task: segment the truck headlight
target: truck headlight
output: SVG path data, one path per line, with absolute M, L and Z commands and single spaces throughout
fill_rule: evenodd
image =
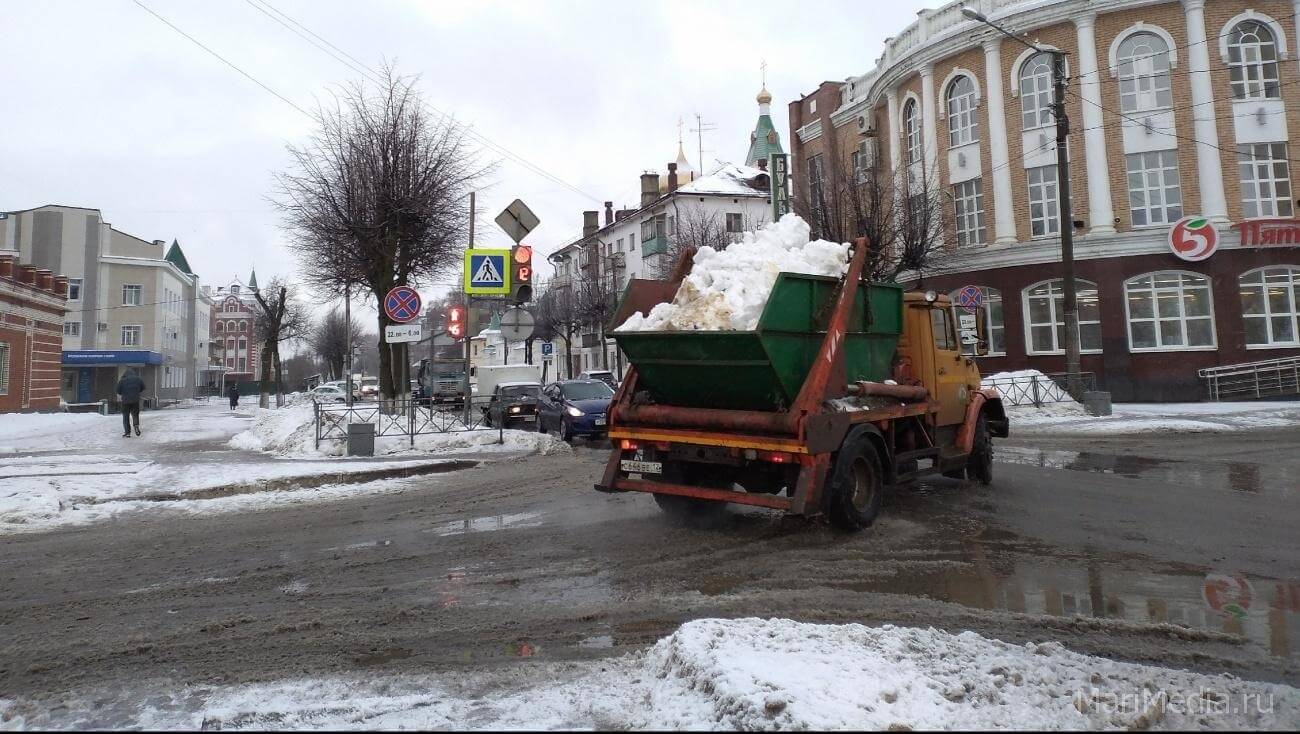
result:
M 585 414 L 583 412 L 575 407 L 569 407 L 567 410 L 568 414 L 573 417 L 581 417 Z

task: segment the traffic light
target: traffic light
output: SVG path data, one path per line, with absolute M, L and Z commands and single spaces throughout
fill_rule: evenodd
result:
M 446 313 L 446 326 L 445 330 L 448 335 L 454 339 L 462 339 L 466 334 L 466 310 L 464 306 L 458 305 L 454 305 L 449 307 Z
M 533 267 L 531 246 L 525 245 L 517 245 L 512 249 L 511 266 L 512 270 L 511 287 L 511 300 L 516 303 L 526 303 L 532 299 L 532 275 Z

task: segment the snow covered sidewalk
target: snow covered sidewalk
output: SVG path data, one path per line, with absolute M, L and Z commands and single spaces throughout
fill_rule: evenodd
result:
M 833 729 L 1293 729 L 1300 725 L 1300 690 L 1291 687 L 1119 662 L 1069 652 L 1057 643 L 1008 644 L 968 632 L 956 635 L 932 629 L 815 624 L 750 618 L 734 620 L 705 619 L 689 622 L 648 650 L 594 663 L 533 663 L 469 675 L 365 675 L 222 687 L 174 687 L 163 683 L 106 697 L 104 691 L 80 692 L 38 701 L 0 701 L 0 728 L 89 727 L 164 729 L 392 729 L 396 728 L 555 729 L 723 729 L 766 730 Z
M 398 491 L 409 485 L 398 480 L 368 481 L 378 476 L 441 471 L 450 460 L 468 453 L 530 451 L 556 441 L 548 437 L 512 436 L 506 446 L 496 446 L 496 431 L 440 436 L 410 448 L 405 439 L 381 439 L 381 447 L 395 455 L 370 458 L 334 458 L 343 452 L 341 442 L 327 443 L 315 451 L 310 402 L 277 409 L 242 407 L 232 413 L 222 401 L 188 403 L 142 414 L 140 437 L 122 437 L 120 417 L 91 414 L 7 414 L 0 423 L 0 534 L 47 529 L 104 520 L 129 511 L 174 511 L 197 513 L 246 510 L 293 502 L 318 501 L 370 492 Z M 333 480 L 323 487 L 322 478 Z
M 1046 403 L 1040 409 L 1030 405 L 1008 407 L 1012 435 L 1031 434 L 1075 435 L 1120 435 L 1152 432 L 1219 432 L 1300 427 L 1300 401 L 1283 402 L 1114 404 L 1112 416 L 1090 416 L 1082 406 L 1075 402 Z

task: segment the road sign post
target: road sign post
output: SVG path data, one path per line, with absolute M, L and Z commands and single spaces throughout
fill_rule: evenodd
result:
M 400 348 L 389 352 L 392 357 L 394 351 L 401 361 L 397 376 L 400 381 L 394 392 L 395 397 L 408 396 L 410 388 L 408 375 L 409 369 L 409 343 L 421 339 L 421 329 L 419 323 L 412 323 L 418 319 L 422 309 L 422 299 L 415 289 L 406 285 L 400 285 L 391 289 L 384 298 L 384 309 L 386 314 L 397 326 L 385 325 L 385 340 L 389 345 L 402 344 Z M 390 359 L 390 379 L 393 378 Z

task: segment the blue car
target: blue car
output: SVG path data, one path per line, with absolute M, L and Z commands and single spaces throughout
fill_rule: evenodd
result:
M 594 379 L 569 380 L 552 383 L 542 390 L 538 406 L 538 430 L 544 434 L 554 429 L 564 441 L 570 441 L 574 436 L 601 437 L 607 432 L 607 411 L 614 392 L 606 382 Z

